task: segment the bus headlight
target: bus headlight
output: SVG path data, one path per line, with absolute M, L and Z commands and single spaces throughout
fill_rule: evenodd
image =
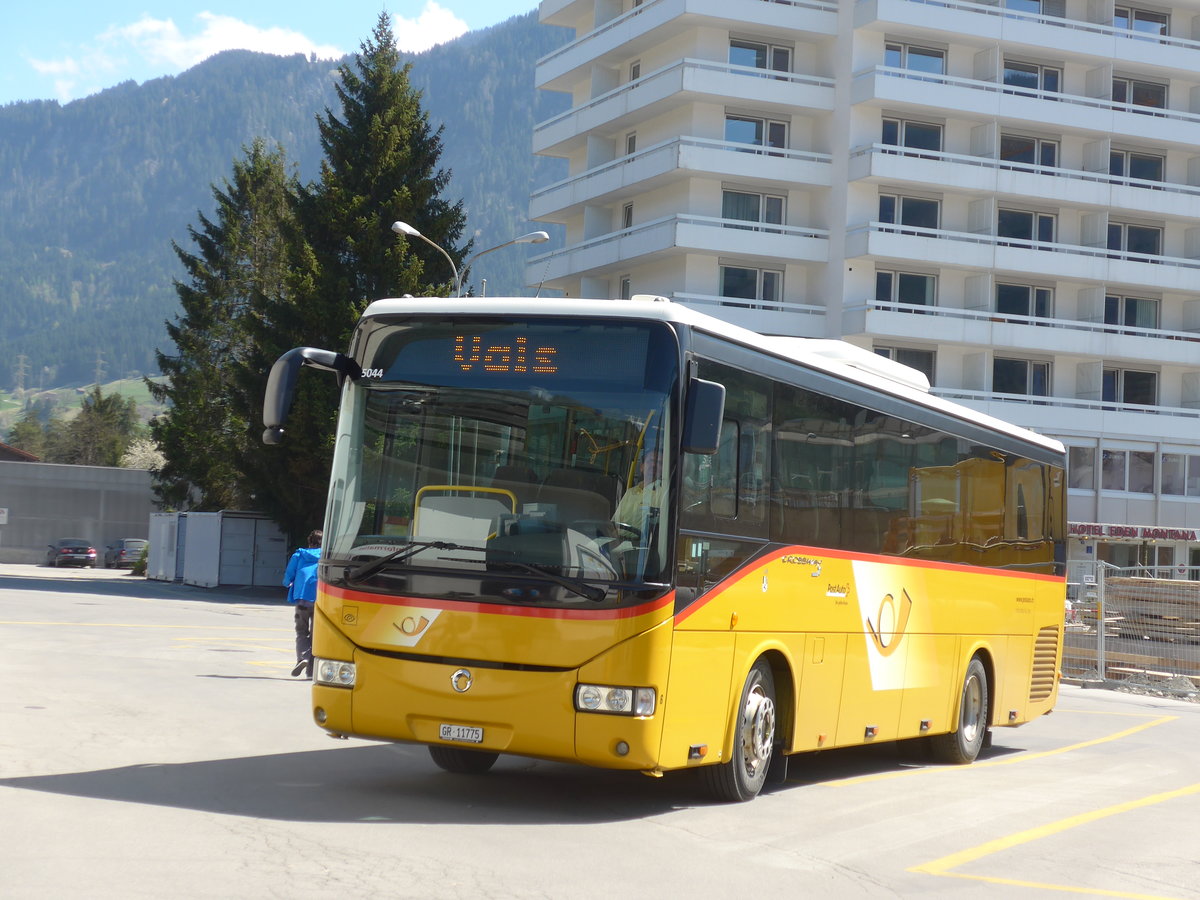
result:
M 316 683 L 334 686 L 353 688 L 356 683 L 356 667 L 354 663 L 336 660 L 317 658 L 314 662 L 314 679 Z
M 575 707 L 577 711 L 613 714 L 643 717 L 653 715 L 656 707 L 656 690 L 650 687 L 626 687 L 585 684 L 578 684 L 575 691 Z

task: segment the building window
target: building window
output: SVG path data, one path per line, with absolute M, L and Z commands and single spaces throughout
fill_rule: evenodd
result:
M 1104 368 L 1102 380 L 1102 401 L 1151 406 L 1157 404 L 1157 373 L 1115 368 Z
M 1062 69 L 1055 67 L 1005 60 L 1003 72 L 1003 83 L 1008 86 L 1020 89 L 1019 91 L 1010 91 L 1007 93 L 1036 93 L 1043 92 L 1056 93 L 1061 91 L 1061 83 Z
M 791 71 L 792 49 L 788 47 L 743 40 L 730 40 L 728 61 L 732 65 L 786 73 Z
M 1113 149 L 1110 153 L 1110 175 L 1159 182 L 1164 181 L 1165 161 L 1164 156 Z
M 784 221 L 785 199 L 781 196 L 725 190 L 722 199 L 722 218 L 726 219 L 775 225 L 782 225 Z M 752 226 L 728 224 L 724 227 L 741 228 L 752 228 Z M 779 229 L 764 229 L 777 231 Z
M 879 219 L 880 223 L 897 224 L 921 228 L 935 229 L 939 228 L 940 202 L 935 200 L 885 194 L 881 194 L 879 200 Z
M 1200 496 L 1200 456 L 1196 455 L 1176 453 L 1162 453 L 1161 458 L 1161 491 L 1164 495 L 1187 496 L 1195 497 Z
M 625 137 L 625 155 L 631 155 L 636 151 L 637 143 L 637 137 L 636 132 L 628 132 Z
M 1114 78 L 1112 84 L 1112 98 L 1114 102 L 1149 108 L 1166 109 L 1167 91 L 1167 86 L 1163 84 L 1126 78 Z
M 935 74 L 945 74 L 945 52 L 941 50 L 892 42 L 887 42 L 885 46 L 884 65 L 893 68 L 901 68 Z
M 1052 314 L 1053 290 L 1049 288 L 1026 285 L 996 283 L 995 288 L 995 311 L 1002 314 L 1049 318 Z
M 782 121 L 745 116 L 727 115 L 725 121 L 725 140 L 729 142 L 773 148 L 786 148 L 788 143 L 788 124 Z
M 1003 394 L 1038 396 L 1049 396 L 1050 378 L 1050 364 L 1046 362 L 1038 362 L 1026 360 L 997 357 L 993 359 L 993 392 Z
M 875 346 L 874 352 L 879 355 L 915 369 L 923 373 L 931 385 L 934 383 L 934 374 L 936 357 L 934 351 L 921 350 L 899 347 Z
M 999 156 L 1002 161 L 1032 165 L 1056 167 L 1058 163 L 1058 142 L 1025 136 L 1001 134 Z
M 1158 328 L 1159 301 L 1154 299 L 1108 295 L 1105 299 L 1104 324 L 1140 328 Z
M 1124 223 L 1109 223 L 1108 228 L 1108 250 L 1157 256 L 1161 255 L 1163 231 L 1162 227 L 1147 226 Z
M 876 301 L 883 303 L 899 303 L 924 306 L 933 306 L 936 302 L 936 277 L 932 275 L 889 271 L 876 271 Z
M 625 300 L 630 300 L 632 295 L 631 288 L 631 276 L 627 275 L 622 275 L 619 279 L 619 298 Z
M 1169 35 L 1169 16 L 1164 13 L 1129 7 L 1116 6 L 1114 10 L 1113 27 L 1158 37 Z
M 1102 454 L 1102 481 L 1101 486 L 1103 490 L 1149 493 L 1154 493 L 1154 453 L 1147 451 L 1134 451 L 1103 449 Z
M 943 130 L 941 125 L 885 117 L 882 121 L 882 144 L 933 151 L 941 151 Z
M 1096 449 L 1092 447 L 1077 447 L 1073 446 L 1068 448 L 1068 488 L 1095 490 L 1095 467 Z
M 729 298 L 777 303 L 781 301 L 783 275 L 781 271 L 736 266 L 722 265 L 720 269 L 720 296 Z
M 641 65 L 640 60 L 635 60 L 629 64 L 629 81 L 631 82 L 635 81 L 641 77 Z
M 621 229 L 628 229 L 632 227 L 633 223 L 633 203 L 628 203 L 623 205 L 621 215 Z
M 997 220 L 997 236 L 1001 238 L 1009 238 L 1032 242 L 1036 244 L 1043 243 L 1047 244 L 1055 242 L 1055 231 L 1056 219 L 1055 215 L 1019 210 L 999 209 Z

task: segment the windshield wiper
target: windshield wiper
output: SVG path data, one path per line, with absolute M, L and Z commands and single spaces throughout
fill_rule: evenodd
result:
M 359 582 L 378 572 L 390 563 L 403 562 L 424 549 L 458 550 L 475 550 L 479 548 L 450 542 L 436 541 L 419 541 L 410 543 L 390 553 L 372 560 L 344 573 L 344 577 L 347 582 Z
M 578 579 L 573 579 L 562 576 L 536 565 L 513 560 L 488 560 L 489 567 L 498 567 L 516 569 L 542 577 L 562 587 L 575 594 L 593 602 L 601 602 L 607 595 L 607 590 L 598 586 L 590 585 Z

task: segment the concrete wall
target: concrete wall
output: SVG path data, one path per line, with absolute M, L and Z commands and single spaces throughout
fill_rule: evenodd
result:
M 101 559 L 106 545 L 120 538 L 148 538 L 149 513 L 155 510 L 149 472 L 144 470 L 7 461 L 0 461 L 0 509 L 7 509 L 7 524 L 0 525 L 0 562 L 42 562 L 48 545 L 63 537 L 84 537 L 95 546 Z

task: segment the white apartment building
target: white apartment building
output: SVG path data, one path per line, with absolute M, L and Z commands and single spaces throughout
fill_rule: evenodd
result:
M 568 160 L 568 178 L 534 190 L 531 218 L 566 226 L 566 247 L 530 261 L 528 279 L 574 296 L 661 295 L 763 333 L 842 338 L 926 371 L 935 393 L 1055 437 L 1069 446 L 1069 560 L 1150 566 L 1182 578 L 1200 564 L 1200 1 L 1130 5 L 1093 0 L 541 0 L 540 21 L 574 28 L 575 39 L 537 63 L 537 86 L 571 95 L 572 107 L 535 127 L 534 152 Z

